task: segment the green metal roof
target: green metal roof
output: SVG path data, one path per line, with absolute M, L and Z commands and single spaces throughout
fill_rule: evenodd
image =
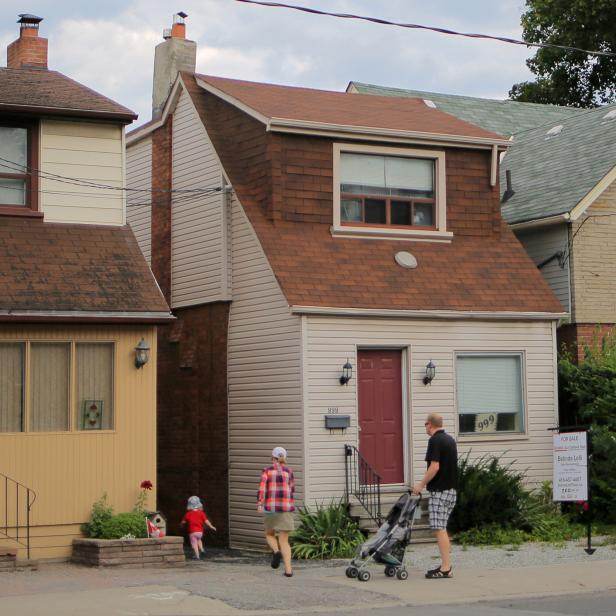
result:
M 514 143 L 501 162 L 501 195 L 506 188 L 505 173 L 510 170 L 514 195 L 502 204 L 503 217 L 511 224 L 548 217 L 571 211 L 588 192 L 616 165 L 616 105 L 609 105 L 581 112 L 561 121 L 518 133 L 514 136 Z M 614 111 L 612 119 L 604 117 Z
M 520 131 L 530 129 L 546 123 L 558 122 L 566 118 L 584 111 L 577 108 L 561 106 L 519 102 L 515 101 L 491 99 L 446 94 L 373 85 L 353 81 L 348 85 L 355 88 L 358 93 L 386 96 L 397 96 L 423 99 L 431 102 L 440 110 L 486 129 L 508 137 Z

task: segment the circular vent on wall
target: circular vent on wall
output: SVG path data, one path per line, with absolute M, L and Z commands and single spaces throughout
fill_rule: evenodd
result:
M 417 267 L 417 261 L 415 257 L 410 253 L 405 251 L 401 251 L 395 254 L 395 260 L 397 264 L 404 268 L 413 269 Z

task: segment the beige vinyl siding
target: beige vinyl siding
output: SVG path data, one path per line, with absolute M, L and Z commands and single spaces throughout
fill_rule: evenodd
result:
M 536 265 L 545 261 L 559 251 L 568 252 L 568 224 L 561 224 L 552 226 L 542 227 L 535 229 L 516 232 L 516 236 Z M 569 278 L 570 270 L 570 264 L 569 260 L 561 267 L 559 260 L 555 259 L 543 267 L 540 271 L 567 312 L 570 310 L 570 282 Z
M 289 451 L 289 463 L 294 470 L 297 484 L 296 495 L 300 503 L 303 495 L 303 424 L 301 386 L 300 318 L 292 315 L 255 234 L 238 201 L 232 199 L 233 299 L 230 309 L 228 350 L 229 424 L 230 541 L 233 547 L 264 547 L 262 516 L 256 512 L 256 493 L 262 468 L 270 463 L 271 448 L 280 444 Z
M 40 167 L 42 174 L 40 181 L 40 208 L 44 213 L 46 222 L 124 225 L 124 195 L 122 189 L 124 182 L 123 126 L 89 122 L 78 122 L 43 120 L 41 124 L 40 155 Z M 116 187 L 120 190 L 91 186 L 75 185 L 74 180 Z
M 143 254 L 149 264 L 151 264 L 151 203 L 152 193 L 142 191 L 151 191 L 152 183 L 152 140 L 149 136 L 128 147 L 126 155 L 127 167 L 127 187 L 131 189 L 141 189 L 128 191 L 127 204 L 127 222 L 131 227 Z
M 113 430 L 14 433 L 0 432 L 0 472 L 34 490 L 37 496 L 31 513 L 32 559 L 69 557 L 72 538 L 80 535 L 79 525 L 88 520 L 93 502 L 106 493 L 116 512 L 132 510 L 139 492 L 139 483 L 145 479 L 156 480 L 156 328 L 149 326 L 77 326 L 63 325 L 54 327 L 40 326 L 3 326 L 0 332 L 0 343 L 42 340 L 46 342 L 96 341 L 115 344 L 114 367 L 114 406 L 115 426 Z M 150 362 L 140 370 L 134 367 L 134 347 L 143 336 L 152 348 Z M 148 497 L 148 507 L 156 508 L 156 485 Z M 25 558 L 25 549 L 20 547 L 19 558 Z M 2 544 L 10 545 L 10 541 L 2 538 Z
M 174 192 L 172 210 L 172 281 L 171 302 L 173 308 L 195 305 L 201 303 L 228 299 L 226 289 L 227 275 L 225 267 L 226 249 L 224 242 L 226 221 L 223 212 L 225 197 L 220 191 L 209 194 L 188 195 Z M 174 114 L 173 129 L 173 189 L 178 190 L 222 187 L 222 170 L 215 151 L 187 94 L 182 91 Z
M 527 434 L 513 438 L 509 436 L 459 438 L 460 455 L 472 450 L 473 458 L 489 453 L 499 456 L 504 463 L 513 462 L 516 469 L 526 472 L 529 484 L 536 484 L 552 477 L 551 433 L 547 429 L 555 425 L 557 417 L 557 402 L 555 398 L 555 346 L 551 322 L 516 322 L 450 321 L 307 316 L 304 336 L 307 386 L 305 401 L 308 425 L 306 466 L 309 470 L 307 490 L 310 495 L 309 506 L 341 497 L 344 492 L 344 443 L 358 445 L 357 416 L 357 380 L 354 376 L 347 386 L 341 386 L 338 380 L 347 357 L 356 368 L 358 348 L 403 348 L 404 378 L 408 403 L 403 411 L 405 422 L 404 444 L 407 457 L 406 480 L 410 483 L 421 478 L 425 470 L 424 458 L 427 442 L 424 425 L 426 415 L 433 411 L 444 415 L 446 431 L 457 435 L 455 353 L 472 351 L 522 353 L 525 393 Z M 338 408 L 339 414 L 351 415 L 351 427 L 343 434 L 326 430 L 323 417 L 330 407 Z M 422 383 L 426 365 L 431 360 L 436 364 L 436 377 L 428 387 Z
M 580 219 L 572 224 L 571 233 L 575 235 L 572 244 L 572 270 L 573 320 L 579 323 L 616 323 L 616 294 L 615 290 L 616 268 L 616 183 L 612 183 L 597 199 L 594 203 Z

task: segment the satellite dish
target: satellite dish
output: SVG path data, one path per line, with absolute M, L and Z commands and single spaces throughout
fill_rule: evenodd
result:
M 401 251 L 396 253 L 394 258 L 397 264 L 404 268 L 409 269 L 413 269 L 417 267 L 417 259 L 410 253 L 405 251 Z

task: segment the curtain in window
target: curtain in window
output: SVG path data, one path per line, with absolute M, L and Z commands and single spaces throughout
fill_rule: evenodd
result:
M 31 378 L 30 388 L 31 392 L 30 431 L 68 431 L 70 344 L 65 343 L 31 343 Z
M 77 381 L 76 426 L 77 430 L 108 429 L 113 429 L 113 345 L 105 343 L 78 343 L 77 348 Z
M 18 432 L 23 431 L 23 399 L 24 377 L 24 343 L 0 343 L 0 432 Z
M 523 431 L 523 397 L 520 355 L 500 356 L 466 356 L 462 355 L 457 357 L 457 391 L 460 432 Z
M 347 187 L 377 187 L 392 190 L 396 189 L 432 193 L 434 189 L 434 161 L 430 159 L 411 158 L 345 153 L 341 153 L 341 184 Z
M 385 167 L 386 187 L 394 189 L 404 189 L 427 192 L 433 192 L 434 160 L 421 159 L 388 157 L 385 160 Z

